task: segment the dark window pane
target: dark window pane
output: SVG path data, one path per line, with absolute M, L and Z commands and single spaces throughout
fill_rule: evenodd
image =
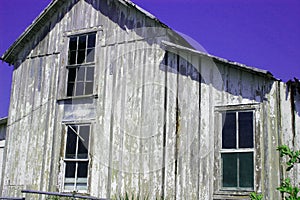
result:
M 253 188 L 254 186 L 254 178 L 253 157 L 253 153 L 251 152 L 249 153 L 239 153 L 239 178 L 240 184 L 239 182 L 240 187 Z
M 69 49 L 70 51 L 75 50 L 77 50 L 77 37 L 71 37 L 69 43 Z
M 82 82 L 80 82 L 76 84 L 76 95 L 75 93 L 76 96 L 83 95 L 84 85 L 84 83 Z
M 79 64 L 84 63 L 85 59 L 85 50 L 79 50 L 78 53 L 77 60 L 77 64 Z
M 75 131 L 77 130 L 76 126 L 72 126 L 72 128 L 68 127 L 67 135 L 66 152 L 66 158 L 76 158 L 76 150 L 77 136 L 74 132 L 75 129 Z M 73 128 L 74 130 L 71 129 Z
M 88 37 L 88 48 L 92 48 L 95 47 L 96 38 L 96 34 L 90 34 Z
M 74 83 L 68 83 L 67 90 L 67 96 L 69 97 L 70 96 L 74 96 Z
M 93 82 L 87 82 L 85 85 L 85 93 L 86 95 L 91 94 L 93 94 Z
M 80 178 L 87 177 L 88 166 L 88 162 L 78 162 L 78 168 L 77 177 Z
M 76 74 L 76 68 L 69 68 L 68 73 L 68 82 L 75 82 Z
M 66 178 L 75 178 L 75 172 L 76 166 L 76 162 L 66 162 L 65 175 Z
M 236 113 L 223 113 L 222 116 L 223 123 L 222 134 L 222 148 L 225 149 L 232 148 L 236 148 Z
M 89 139 L 89 137 L 90 127 L 88 126 L 81 126 L 80 129 L 80 133 L 79 133 L 81 137 L 79 141 L 78 148 L 78 154 L 79 158 L 88 158 Z
M 94 79 L 94 67 L 87 67 L 86 81 L 93 81 Z
M 84 81 L 85 75 L 85 67 L 79 67 L 77 70 L 77 81 Z
M 80 50 L 84 49 L 82 50 L 86 49 L 86 35 L 82 36 L 79 37 L 79 43 L 78 48 L 79 50 L 82 49 Z
M 224 153 L 221 155 L 222 159 L 222 165 L 223 170 L 222 171 L 223 177 L 222 183 L 223 187 L 237 187 L 237 154 L 235 153 Z
M 86 62 L 94 62 L 94 59 L 95 49 L 87 49 L 87 57 Z
M 69 65 L 76 64 L 76 51 L 70 51 L 69 54 L 69 58 L 68 63 Z
M 253 148 L 253 112 L 239 112 L 238 114 L 239 132 L 239 148 Z

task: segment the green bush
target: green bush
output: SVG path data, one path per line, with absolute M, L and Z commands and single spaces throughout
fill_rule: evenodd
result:
M 279 150 L 280 156 L 281 157 L 287 156 L 288 160 L 286 163 L 287 167 L 286 171 L 290 171 L 294 166 L 295 164 L 299 164 L 300 162 L 300 150 L 296 151 L 291 150 L 287 145 L 282 145 L 277 148 L 278 152 Z M 289 178 L 284 179 L 286 180 L 282 180 L 280 187 L 277 188 L 277 190 L 281 192 L 283 194 L 284 198 L 284 200 L 300 200 L 300 196 L 298 196 L 299 191 L 300 191 L 299 187 L 293 186 L 292 185 Z M 254 192 L 250 194 L 250 196 L 251 200 L 261 200 L 263 199 L 263 195 L 262 194 L 258 194 Z

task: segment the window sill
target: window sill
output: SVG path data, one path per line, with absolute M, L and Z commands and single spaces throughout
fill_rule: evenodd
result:
M 214 200 L 218 200 L 235 199 L 246 199 L 248 200 L 249 198 L 250 193 L 254 191 L 252 190 L 250 191 L 246 190 L 248 191 L 242 190 L 244 191 L 232 190 L 224 190 L 216 192 L 215 191 L 213 198 Z
M 64 195 L 62 196 L 69 197 L 77 198 L 86 199 L 96 199 L 93 197 L 91 197 L 87 190 L 80 190 L 76 191 L 68 190 L 63 190 L 62 194 Z
M 58 102 L 76 99 L 84 99 L 88 98 L 92 99 L 96 99 L 98 98 L 98 94 L 91 94 L 89 95 L 74 96 L 73 96 L 61 98 L 56 100 L 58 101 L 56 102 Z

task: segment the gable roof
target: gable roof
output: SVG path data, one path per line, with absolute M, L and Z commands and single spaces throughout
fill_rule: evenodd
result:
M 22 50 L 26 44 L 37 32 L 41 30 L 45 24 L 53 15 L 61 5 L 65 3 L 65 1 L 63 0 L 52 0 L 51 2 L 40 14 L 32 23 L 6 51 L 1 57 L 0 59 L 8 63 L 9 64 L 14 64 L 18 52 Z M 125 6 L 129 6 L 135 9 L 151 19 L 157 22 L 166 28 L 170 28 L 167 25 L 163 23 L 153 15 L 132 2 L 128 0 L 116 0 Z M 77 3 L 80 0 L 76 0 Z

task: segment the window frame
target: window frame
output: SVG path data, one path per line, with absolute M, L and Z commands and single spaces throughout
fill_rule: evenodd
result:
M 260 139 L 260 134 L 259 123 L 258 121 L 260 117 L 260 109 L 259 104 L 244 104 L 242 105 L 215 106 L 215 120 L 216 126 L 214 136 L 215 134 L 215 147 L 214 160 L 215 158 L 214 167 L 214 171 L 215 175 L 214 182 L 214 197 L 218 199 L 219 198 L 225 198 L 230 195 L 243 196 L 247 196 L 250 192 L 257 191 L 257 192 L 261 191 L 260 177 L 261 171 L 257 170 L 257 166 L 261 166 L 261 162 L 259 158 L 260 151 L 259 147 Z M 236 116 L 236 120 L 239 121 L 236 113 L 245 112 L 249 112 L 249 111 L 253 112 L 253 148 L 228 149 L 222 149 L 222 129 L 223 125 L 222 118 L 222 114 L 228 112 L 234 112 Z M 223 175 L 222 173 L 223 169 L 222 156 L 221 158 L 222 153 L 243 153 L 246 152 L 253 152 L 253 188 L 223 187 Z M 236 134 L 238 134 L 238 130 L 236 130 Z M 238 141 L 237 137 L 235 141 Z M 235 125 L 238 127 L 238 124 Z
M 76 98 L 94 96 L 95 92 L 96 68 L 97 43 L 98 39 L 98 32 L 96 31 L 89 31 L 85 32 L 81 31 L 82 32 L 76 32 L 73 34 L 68 34 L 67 37 L 66 63 L 65 70 L 66 68 L 65 85 L 65 92 L 64 96 L 67 98 Z M 74 87 L 72 93 L 74 94 L 70 95 L 68 94 L 69 90 L 69 83 L 70 69 L 79 69 L 80 67 L 85 68 L 85 72 L 87 67 L 94 67 L 93 78 L 93 82 L 92 80 L 93 85 L 92 92 L 88 94 L 85 94 L 86 87 L 86 83 L 90 81 L 79 81 L 82 82 L 84 86 L 82 93 L 84 94 L 76 95 L 77 89 L 75 85 L 79 84 L 78 83 L 77 77 L 77 73 L 75 73 Z M 79 45 L 79 38 L 83 36 L 86 36 L 85 43 L 85 62 L 77 64 L 78 59 Z M 69 63 L 70 55 L 70 42 L 71 38 L 77 38 L 76 51 L 75 49 L 76 55 L 75 60 L 76 60 L 75 64 L 71 64 Z M 89 49 L 94 49 L 94 57 L 93 62 L 86 62 L 87 57 L 87 53 Z M 89 48 L 88 45 L 88 35 L 92 35 L 93 33 L 95 36 L 95 43 L 93 48 Z M 86 75 L 85 73 L 85 77 L 86 79 Z
M 89 184 L 90 176 L 91 160 L 90 156 L 91 152 L 91 140 L 92 130 L 93 128 L 92 123 L 88 122 L 83 122 L 75 123 L 77 122 L 74 122 L 70 123 L 64 123 L 64 133 L 63 137 L 64 139 L 62 159 L 63 161 L 63 169 L 62 174 L 63 172 L 62 191 L 65 192 L 73 192 L 75 191 L 79 193 L 88 193 L 90 185 Z M 71 126 L 89 126 L 89 136 L 88 149 L 87 158 L 66 158 L 67 139 L 68 133 L 68 127 Z M 66 162 L 76 162 L 74 163 L 81 162 L 85 162 L 87 161 L 88 163 L 87 168 L 87 172 L 86 183 L 87 181 L 86 189 L 82 190 L 75 190 L 77 186 L 76 182 L 76 178 L 78 174 L 76 174 L 76 169 L 75 171 L 75 179 L 74 188 L 73 190 L 67 189 L 65 188 L 66 178 Z M 76 143 L 76 151 L 78 151 L 78 140 Z M 78 136 L 75 138 L 79 139 Z M 78 169 L 78 166 L 75 168 Z

